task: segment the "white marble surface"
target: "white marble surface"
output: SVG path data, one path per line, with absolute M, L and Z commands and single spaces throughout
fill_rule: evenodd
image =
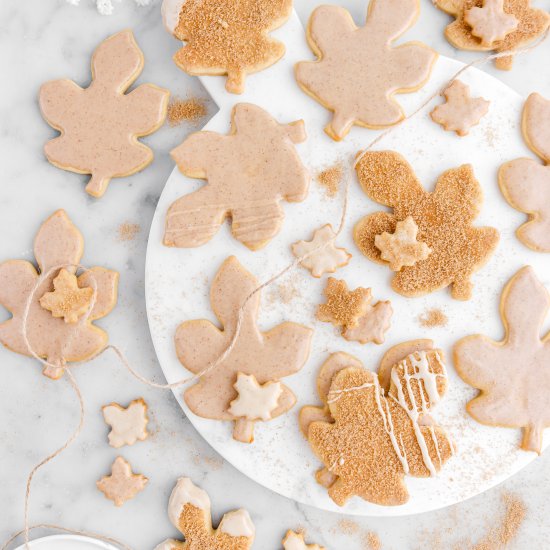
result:
M 210 493 L 215 521 L 227 510 L 246 505 L 257 527 L 256 549 L 278 549 L 286 528 L 306 527 L 312 539 L 333 549 L 365 549 L 363 537 L 369 530 L 379 534 L 384 549 L 449 548 L 469 548 L 466 541 L 477 542 L 501 518 L 501 494 L 507 490 L 521 495 L 528 508 L 527 518 L 510 548 L 542 548 L 549 537 L 547 489 L 550 478 L 550 458 L 544 456 L 502 486 L 462 504 L 433 513 L 398 519 L 353 519 L 353 534 L 343 534 L 340 523 L 345 517 L 297 505 L 257 485 L 223 462 L 190 426 L 170 392 L 149 389 L 132 379 L 112 356 L 105 356 L 75 371 L 86 401 L 87 415 L 83 435 L 67 452 L 37 474 L 33 487 L 30 521 L 59 523 L 69 527 L 100 532 L 120 539 L 136 550 L 148 549 L 164 538 L 177 535 L 166 516 L 167 497 L 178 475 L 188 475 Z M 169 59 L 178 46 L 161 28 L 158 4 L 140 8 L 129 0 L 116 5 L 115 15 L 106 18 L 96 14 L 91 1 L 83 0 L 77 9 L 60 0 L 1 0 L 0 5 L 0 69 L 3 76 L 0 109 L 0 259 L 30 258 L 32 238 L 41 221 L 57 208 L 65 207 L 86 237 L 85 263 L 117 268 L 122 274 L 119 307 L 100 324 L 109 330 L 111 340 L 121 346 L 143 375 L 163 381 L 152 347 L 145 317 L 143 278 L 146 238 L 156 202 L 173 164 L 167 154 L 193 127 L 165 128 L 146 140 L 156 151 L 155 163 L 143 172 L 128 179 L 113 182 L 104 198 L 98 201 L 83 193 L 85 177 L 58 170 L 43 160 L 42 145 L 54 132 L 42 121 L 36 102 L 38 86 L 45 80 L 69 76 L 84 85 L 89 81 L 89 58 L 94 47 L 109 34 L 126 27 L 133 29 L 147 59 L 141 82 L 152 81 L 180 95 L 205 94 L 197 81 L 178 71 Z M 77 422 L 77 404 L 66 381 L 53 382 L 41 376 L 37 364 L 2 349 L 0 353 L 0 541 L 22 526 L 24 487 L 29 468 L 65 440 Z M 113 400 L 125 402 L 141 395 L 150 403 L 152 438 L 117 452 L 106 444 L 107 429 L 100 414 L 100 406 Z M 137 498 L 118 510 L 95 489 L 95 481 L 107 472 L 117 453 L 125 456 L 137 470 L 151 478 L 147 489 Z M 519 61 L 511 73 L 503 73 L 484 67 L 523 95 L 536 90 L 550 98 L 549 42 Z M 423 0 L 420 22 L 405 37 L 424 41 L 442 53 L 466 61 L 474 55 L 454 51 L 441 36 L 447 17 Z M 120 223 L 140 223 L 141 231 L 133 242 L 120 242 L 117 232 Z M 359 20 L 364 16 L 364 1 L 340 0 Z M 305 18 L 316 2 L 295 0 L 300 15 Z M 550 1 L 537 1 L 538 5 L 550 10 Z

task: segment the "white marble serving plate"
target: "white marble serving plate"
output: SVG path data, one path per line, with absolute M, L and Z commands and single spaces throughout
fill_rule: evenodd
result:
M 458 379 L 450 358 L 453 344 L 464 335 L 480 332 L 496 339 L 504 336 L 498 309 L 502 286 L 522 265 L 531 264 L 543 282 L 550 287 L 549 257 L 529 250 L 516 240 L 514 232 L 525 217 L 508 206 L 497 187 L 497 170 L 502 162 L 521 156 L 533 156 L 522 141 L 519 125 L 523 98 L 499 81 L 480 70 L 469 69 L 460 79 L 471 86 L 472 94 L 491 100 L 489 114 L 463 139 L 433 123 L 428 114 L 433 105 L 383 139 L 375 149 L 394 149 L 405 156 L 426 188 L 432 189 L 438 175 L 450 168 L 471 162 L 485 194 L 484 205 L 475 225 L 491 225 L 499 229 L 502 240 L 490 262 L 474 276 L 474 297 L 466 303 L 451 299 L 448 288 L 421 298 L 407 299 L 393 292 L 390 286 L 391 273 L 387 267 L 372 263 L 359 252 L 352 239 L 352 226 L 366 214 L 383 209 L 365 196 L 354 178 L 350 186 L 348 221 L 338 243 L 354 254 L 350 265 L 336 272 L 336 277 L 345 279 L 352 288 L 359 286 L 373 287 L 374 300 L 390 299 L 394 309 L 393 323 L 383 346 L 346 342 L 331 325 L 315 321 L 314 312 L 321 300 L 326 277 L 317 280 L 300 267 L 263 293 L 260 326 L 264 331 L 287 319 L 315 328 L 311 356 L 301 372 L 283 380 L 299 397 L 295 409 L 267 424 L 257 423 L 254 444 L 246 445 L 232 440 L 232 424 L 203 419 L 190 412 L 182 399 L 183 387 L 173 393 L 200 434 L 227 460 L 255 481 L 291 499 L 327 510 L 373 516 L 393 516 L 424 512 L 460 502 L 492 487 L 517 472 L 537 456 L 519 449 L 520 430 L 483 427 L 465 413 L 465 403 L 477 393 Z M 299 430 L 296 417 L 301 406 L 318 403 L 315 384 L 319 367 L 332 351 L 345 351 L 360 358 L 368 368 L 376 369 L 381 356 L 390 346 L 415 338 L 431 338 L 446 352 L 451 387 L 433 415 L 439 424 L 447 428 L 457 446 L 457 453 L 435 479 L 406 478 L 411 500 L 399 507 L 381 507 L 353 497 L 343 509 L 336 506 L 313 477 L 320 465 Z M 205 246 L 194 249 L 173 249 L 161 245 L 167 209 L 175 199 L 200 187 L 204 182 L 185 178 L 175 167 L 160 198 L 150 232 L 146 269 L 146 291 L 148 318 L 156 352 L 167 380 L 172 383 L 188 374 L 176 358 L 173 340 L 176 328 L 184 320 L 206 318 L 216 323 L 208 299 L 211 280 L 225 258 L 233 255 L 262 282 L 291 262 L 290 244 L 299 239 L 310 239 L 313 230 L 328 222 L 337 227 L 343 198 L 329 199 L 313 180 L 305 202 L 284 205 L 286 217 L 281 233 L 264 249 L 253 253 L 231 237 L 228 224 Z M 255 102 L 282 122 L 304 119 L 309 140 L 297 148 L 312 174 L 340 160 L 349 165 L 356 152 L 366 147 L 379 133 L 355 127 L 343 142 L 335 143 L 322 132 L 330 114 L 298 88 L 292 71 L 296 61 L 313 58 L 297 15 L 275 34 L 287 45 L 287 55 L 273 67 L 248 78 L 246 92 L 239 97 L 225 93 L 223 78 L 207 77 L 201 79 L 221 109 L 205 128 L 224 133 L 228 132 L 231 108 L 238 102 Z M 443 85 L 463 64 L 440 56 L 428 85 L 417 93 L 397 96 L 408 113 Z M 446 327 L 429 329 L 420 327 L 417 318 L 431 308 L 441 308 L 450 319 Z M 287 304 L 280 299 L 279 283 L 296 294 Z
M 95 550 L 99 549 L 106 550 L 116 550 L 115 547 L 109 544 L 92 538 L 75 535 L 51 535 L 29 542 L 29 547 L 34 550 Z M 15 550 L 26 550 L 25 543 Z

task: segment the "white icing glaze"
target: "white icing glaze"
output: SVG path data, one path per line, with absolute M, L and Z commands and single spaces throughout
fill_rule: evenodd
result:
M 224 515 L 218 529 L 222 532 L 234 537 L 252 537 L 255 533 L 255 527 L 248 512 L 242 508 L 228 513 Z
M 148 434 L 146 428 L 148 421 L 146 413 L 146 405 L 140 400 L 135 400 L 125 409 L 116 404 L 108 405 L 103 408 L 103 415 L 106 423 L 112 427 L 111 431 L 108 436 L 110 445 L 116 448 L 119 448 L 125 445 L 132 445 L 138 440 L 142 440 L 146 439 Z
M 161 12 L 164 25 L 167 30 L 173 35 L 177 26 L 178 26 L 180 13 L 185 0 L 163 0 L 161 8 Z
M 239 372 L 236 382 L 234 386 L 238 393 L 238 397 L 231 402 L 228 412 L 237 418 L 245 418 L 248 420 L 256 420 L 260 419 L 266 421 L 271 419 L 271 412 L 277 408 L 279 398 L 283 390 L 280 382 L 271 382 L 261 385 L 258 383 L 254 375 L 247 375 Z
M 209 511 L 211 506 L 210 500 L 206 492 L 193 484 L 189 478 L 179 478 L 170 496 L 168 508 L 168 515 L 173 525 L 179 529 L 179 520 L 183 509 L 186 504 L 190 504 L 202 510 Z
M 168 539 L 156 546 L 154 550 L 172 550 L 177 547 L 178 543 L 179 544 L 177 540 L 172 539 Z

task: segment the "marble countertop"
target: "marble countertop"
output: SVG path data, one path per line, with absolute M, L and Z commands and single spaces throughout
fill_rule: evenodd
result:
M 246 507 L 251 512 L 257 531 L 255 548 L 266 550 L 281 548 L 280 542 L 287 528 L 307 528 L 308 538 L 331 549 L 369 549 L 368 533 L 377 533 L 383 549 L 465 549 L 482 540 L 501 520 L 504 513 L 503 494 L 514 493 L 526 503 L 527 515 L 509 549 L 539 548 L 550 536 L 548 489 L 550 481 L 550 458 L 547 453 L 506 483 L 476 498 L 437 512 L 395 519 L 348 518 L 296 504 L 252 482 L 215 454 L 190 425 L 170 392 L 152 389 L 131 378 L 114 356 L 108 354 L 74 371 L 84 396 L 87 414 L 83 433 L 72 447 L 38 473 L 32 486 L 31 523 L 54 523 L 113 536 L 137 550 L 148 550 L 165 538 L 177 535 L 166 514 L 168 496 L 178 476 L 187 475 L 209 492 L 212 501 L 214 523 L 231 508 Z M 46 80 L 68 77 L 85 86 L 89 80 L 89 60 L 94 47 L 107 36 L 124 28 L 131 28 L 146 57 L 145 69 L 137 83 L 150 81 L 169 89 L 175 95 L 208 98 L 197 79 L 180 72 L 170 60 L 178 45 L 162 28 L 158 1 L 140 8 L 131 0 L 116 3 L 113 16 L 98 15 L 91 0 L 82 0 L 78 9 L 62 0 L 2 0 L 0 7 L 0 69 L 3 76 L 0 111 L 0 260 L 32 257 L 32 239 L 41 222 L 56 209 L 64 207 L 85 236 L 85 264 L 114 267 L 122 273 L 118 308 L 100 324 L 109 331 L 111 341 L 122 347 L 134 366 L 145 376 L 163 383 L 147 327 L 144 297 L 144 264 L 148 231 L 158 197 L 174 165 L 167 153 L 195 129 L 192 125 L 166 126 L 145 141 L 155 150 L 155 161 L 146 170 L 130 178 L 114 181 L 101 201 L 91 198 L 82 190 L 86 177 L 59 170 L 45 161 L 41 147 L 55 133 L 43 120 L 36 105 L 39 85 Z M 32 466 L 64 442 L 78 422 L 78 404 L 67 381 L 53 382 L 41 375 L 37 362 L 0 349 L 0 542 L 22 527 L 25 480 Z M 107 429 L 99 408 L 110 401 L 125 403 L 142 395 L 149 404 L 151 438 L 118 451 L 107 445 Z M 501 72 L 486 64 L 483 68 L 522 94 L 537 91 L 550 98 L 550 42 L 518 60 L 512 72 Z M 136 471 L 151 479 L 145 491 L 120 509 L 111 505 L 95 487 L 95 481 L 106 474 L 118 453 L 128 459 Z M 443 54 L 468 62 L 477 55 L 453 50 L 441 35 L 448 17 L 434 8 L 428 0 L 423 0 L 420 20 L 405 38 L 422 40 Z M 359 22 L 364 16 L 366 2 L 351 0 L 332 1 L 348 8 Z M 120 228 L 123 223 L 138 224 L 140 230 L 131 241 L 121 238 Z M 317 2 L 294 0 L 303 22 Z M 538 0 L 534 4 L 550 10 L 549 0 Z M 217 107 L 209 101 L 210 116 Z M 2 309 L 0 320 L 8 316 Z

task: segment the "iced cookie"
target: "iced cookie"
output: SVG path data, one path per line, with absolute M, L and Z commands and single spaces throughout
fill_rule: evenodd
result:
M 286 534 L 282 542 L 283 548 L 285 550 L 326 550 L 325 548 L 320 546 L 316 544 L 306 544 L 303 533 L 297 533 L 293 531 L 289 530 Z
M 455 80 L 442 92 L 446 99 L 446 103 L 436 106 L 430 114 L 433 121 L 439 124 L 447 131 L 453 131 L 459 136 L 466 136 L 469 132 L 470 128 L 478 124 L 482 117 L 486 115 L 488 111 L 490 102 L 482 98 L 471 98 L 469 87 L 459 80 Z
M 102 407 L 103 416 L 106 423 L 111 426 L 111 430 L 108 436 L 109 444 L 115 448 L 119 448 L 125 445 L 132 445 L 137 441 L 144 441 L 148 436 L 147 425 L 149 420 L 147 414 L 147 403 L 141 398 L 133 400 L 126 409 L 117 403 L 112 403 Z
M 138 138 L 153 133 L 163 124 L 166 114 L 169 92 L 152 84 L 140 85 L 127 94 L 125 93 L 142 71 L 144 62 L 143 55 L 135 41 L 132 32 L 128 30 L 111 36 L 99 45 L 92 58 L 92 82 L 88 88 L 83 89 L 70 80 L 51 81 L 42 85 L 39 95 L 39 103 L 41 111 L 48 124 L 60 132 L 60 136 L 47 142 L 44 148 L 47 159 L 57 167 L 81 174 L 92 174 L 85 190 L 92 196 L 101 197 L 105 192 L 111 178 L 129 176 L 148 166 L 153 161 L 153 153 L 150 148 L 139 142 Z
M 114 308 L 117 299 L 118 273 L 99 267 L 94 267 L 77 277 L 76 271 L 83 254 L 83 237 L 63 210 L 58 210 L 43 223 L 36 236 L 34 244 L 34 253 L 38 266 L 38 271 L 33 263 L 22 260 L 11 260 L 0 264 L 0 304 L 12 313 L 12 318 L 0 324 L 0 342 L 12 351 L 29 356 L 37 355 L 57 367 L 46 366 L 43 371 L 46 376 L 56 379 L 63 375 L 65 363 L 86 360 L 106 346 L 108 335 L 92 322 L 107 315 Z M 28 345 L 23 336 L 23 319 L 27 301 L 31 299 L 33 288 L 38 284 L 28 309 L 27 327 Z M 92 297 L 86 290 L 85 308 L 81 299 L 72 294 L 80 289 L 92 289 Z M 61 281 L 67 281 L 71 291 L 67 292 Z
M 294 405 L 296 398 L 290 389 L 281 383 L 280 379 L 295 373 L 301 369 L 308 359 L 312 329 L 295 323 L 285 322 L 266 332 L 261 332 L 257 325 L 261 295 L 257 293 L 245 304 L 241 329 L 232 350 L 222 362 L 199 378 L 199 382 L 185 391 L 184 398 L 191 411 L 201 417 L 235 422 L 233 437 L 241 442 L 253 442 L 254 422 L 270 420 L 286 412 Z M 186 321 L 178 327 L 175 337 L 176 352 L 180 361 L 185 368 L 194 373 L 200 373 L 206 369 L 224 353 L 233 338 L 240 308 L 245 300 L 258 285 L 258 281 L 232 256 L 225 260 L 213 281 L 210 294 L 212 308 L 223 329 L 206 320 Z
M 313 277 L 319 278 L 326 273 L 333 273 L 339 268 L 348 264 L 352 256 L 346 249 L 336 247 L 335 242 L 336 234 L 329 223 L 314 231 L 312 241 L 307 241 L 301 240 L 291 245 L 292 253 L 297 259 L 307 255 L 299 264 L 310 271 Z
M 454 17 L 455 21 L 446 27 L 445 34 L 448 41 L 455 47 L 464 50 L 506 52 L 518 49 L 532 42 L 544 34 L 550 23 L 550 15 L 545 11 L 531 8 L 530 0 L 505 0 L 502 4 L 497 0 L 434 0 L 434 4 L 443 11 Z M 496 58 L 495 64 L 498 69 L 508 70 L 512 68 L 513 55 Z M 518 22 L 512 29 L 512 17 Z M 502 24 L 505 16 L 509 24 Z M 473 10 L 480 7 L 484 13 Z M 493 37 L 497 39 L 490 43 L 487 42 Z M 502 5 L 502 14 L 498 9 Z M 500 16 L 494 17 L 497 12 Z M 503 35 L 502 39 L 497 38 Z
M 140 474 L 134 474 L 130 465 L 126 460 L 119 456 L 113 463 L 111 475 L 105 476 L 98 481 L 96 485 L 99 490 L 104 493 L 105 497 L 110 500 L 118 507 L 122 506 L 126 501 L 133 498 L 144 489 L 149 479 Z
M 190 479 L 181 477 L 178 481 L 171 494 L 168 507 L 168 515 L 172 523 L 184 536 L 185 542 L 169 539 L 158 545 L 154 550 L 249 550 L 254 542 L 255 528 L 247 511 L 243 509 L 232 511 L 224 515 L 217 529 L 212 528 L 211 504 L 208 494 L 200 488 L 194 485 Z
M 389 350 L 382 360 L 379 376 L 363 367 L 359 360 L 344 353 L 333 354 L 322 366 L 318 378 L 318 391 L 324 407 L 304 407 L 300 414 L 300 425 L 310 444 L 313 451 L 326 466 L 316 474 L 317 481 L 327 487 L 330 498 L 341 507 L 355 494 L 370 502 L 382 505 L 398 505 L 406 503 L 409 497 L 404 476 L 434 477 L 453 453 L 453 445 L 445 431 L 437 425 L 431 416 L 432 409 L 441 399 L 448 385 L 442 350 L 433 349 L 430 341 L 425 349 L 420 340 L 401 344 Z
M 485 264 L 497 246 L 499 235 L 496 229 L 489 227 L 474 227 L 472 223 L 480 211 L 483 198 L 482 191 L 469 164 L 445 171 L 439 178 L 433 192 L 426 192 L 416 177 L 411 167 L 401 155 L 393 151 L 365 152 L 357 164 L 357 174 L 362 188 L 372 200 L 393 208 L 393 213 L 378 212 L 365 217 L 356 224 L 354 231 L 354 239 L 361 252 L 374 262 L 385 263 L 375 243 L 376 236 L 385 233 L 394 233 L 398 222 L 402 221 L 411 216 L 418 228 L 417 240 L 425 243 L 432 251 L 427 257 L 411 266 L 405 266 L 393 276 L 392 286 L 395 291 L 405 296 L 419 296 L 452 285 L 451 294 L 454 299 L 467 300 L 472 296 L 471 275 Z
M 306 198 L 309 184 L 309 176 L 298 155 L 294 144 L 304 142 L 306 137 L 303 121 L 298 121 L 288 124 L 280 124 L 265 111 L 255 105 L 242 103 L 235 106 L 231 114 L 232 128 L 228 136 L 209 131 L 194 133 L 172 152 L 172 156 L 182 173 L 189 177 L 205 179 L 207 183 L 204 187 L 177 200 L 171 205 L 167 214 L 164 241 L 165 246 L 184 247 L 195 247 L 203 245 L 213 237 L 227 218 L 231 219 L 233 236 L 253 251 L 263 247 L 279 232 L 284 218 L 284 212 L 281 206 L 281 201 L 300 202 Z
M 531 159 L 522 158 L 511 161 L 502 165 L 499 172 L 499 181 L 500 187 L 506 199 L 513 207 L 522 212 L 528 214 L 528 221 L 518 228 L 516 233 L 519 240 L 531 249 L 541 252 L 550 252 L 550 101 L 533 92 L 528 98 L 524 105 L 522 124 L 523 135 L 528 145 L 543 161 L 547 165 L 543 165 Z
M 371 0 L 365 27 L 358 28 L 347 10 L 341 7 L 325 5 L 315 9 L 310 17 L 307 30 L 308 43 L 319 60 L 312 62 L 301 62 L 296 65 L 296 79 L 301 88 L 333 113 L 332 121 L 325 128 L 326 133 L 335 140 L 342 140 L 354 124 L 376 129 L 395 125 L 404 118 L 403 110 L 393 97 L 397 93 L 410 93 L 422 87 L 429 78 L 437 53 L 422 43 L 410 42 L 394 47 L 393 42 L 412 26 L 419 13 L 420 5 L 418 0 Z
M 163 0 L 162 12 L 165 28 L 176 38 L 184 42 L 184 46 L 173 57 L 176 64 L 184 71 L 192 75 L 227 75 L 226 90 L 232 93 L 239 94 L 244 92 L 246 75 L 260 71 L 276 63 L 285 54 L 285 47 L 281 42 L 270 37 L 270 32 L 283 25 L 292 14 L 292 0 L 244 0 L 236 1 L 203 0 L 199 1 L 171 0 Z
M 326 302 L 318 306 L 317 313 L 317 318 L 324 322 L 329 322 L 342 329 L 342 334 L 345 339 L 363 344 L 371 342 L 378 344 L 384 343 L 384 334 L 390 327 L 390 321 L 393 311 L 389 301 L 379 302 L 371 306 L 372 293 L 370 288 L 359 288 L 349 291 L 345 281 L 329 277 L 324 291 Z
M 457 342 L 454 348 L 454 361 L 457 372 L 468 384 L 480 390 L 480 395 L 467 404 L 468 413 L 480 423 L 487 425 L 523 429 L 521 448 L 541 454 L 543 430 L 550 425 L 550 412 L 548 406 L 548 397 L 550 389 L 550 332 L 541 336 L 550 305 L 550 294 L 537 278 L 531 267 L 524 267 L 517 272 L 504 288 L 501 299 L 500 309 L 506 335 L 502 341 L 496 342 L 483 335 L 468 336 Z

